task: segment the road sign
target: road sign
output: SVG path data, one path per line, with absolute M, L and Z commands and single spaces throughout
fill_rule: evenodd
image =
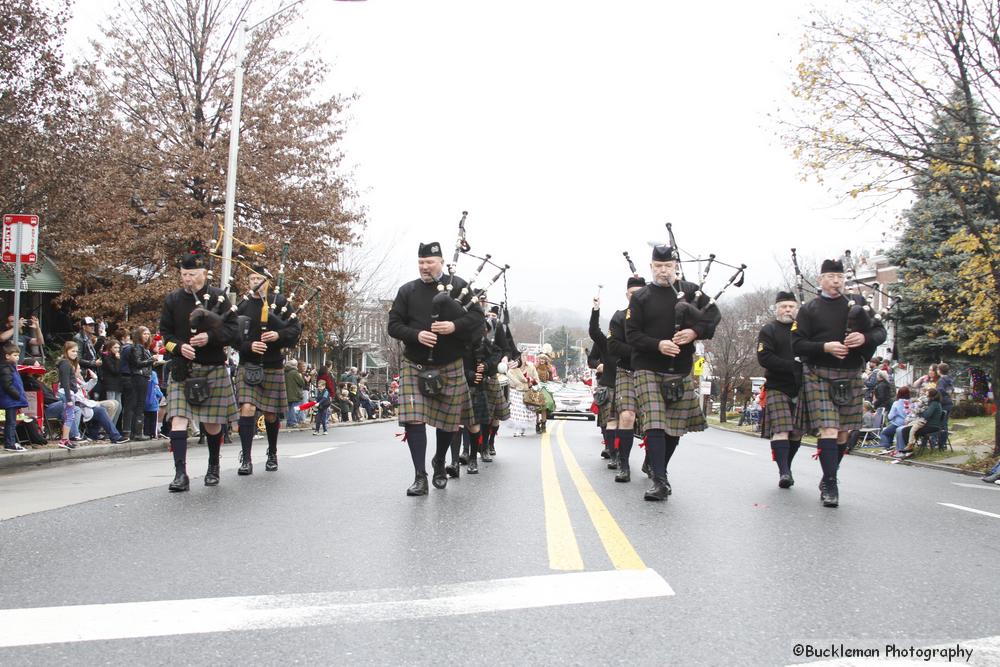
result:
M 37 215 L 14 214 L 6 214 L 3 219 L 2 240 L 2 262 L 7 263 L 15 263 L 17 259 L 17 252 L 20 251 L 20 259 L 22 263 L 33 264 L 37 263 L 37 255 L 39 232 L 39 221 Z

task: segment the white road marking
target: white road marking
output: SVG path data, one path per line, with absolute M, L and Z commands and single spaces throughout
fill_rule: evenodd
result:
M 755 454 L 757 453 L 748 451 L 730 447 L 725 447 L 725 449 L 735 452 L 747 455 L 757 455 Z
M 287 457 L 294 459 L 307 457 L 331 451 L 338 448 L 334 446 L 307 453 L 295 455 Z
M 954 504 L 948 503 L 937 503 L 943 506 L 961 510 L 986 516 L 1000 519 L 1000 514 L 991 513 L 985 511 Z
M 175 600 L 0 610 L 0 647 L 133 638 L 415 619 L 622 600 L 671 596 L 675 593 L 666 581 L 652 569 L 567 573 L 420 587 L 337 592 Z
M 987 484 L 983 483 L 977 484 L 970 484 L 964 483 L 952 482 L 952 484 L 961 487 L 978 489 L 996 491 L 1000 491 L 1000 486 L 993 484 Z

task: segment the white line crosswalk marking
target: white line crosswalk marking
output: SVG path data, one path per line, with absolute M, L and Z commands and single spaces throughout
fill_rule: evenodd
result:
M 565 573 L 442 585 L 377 590 L 156 601 L 0 610 L 0 647 L 206 633 L 415 619 L 622 600 L 672 596 L 675 592 L 656 571 L 648 569 Z

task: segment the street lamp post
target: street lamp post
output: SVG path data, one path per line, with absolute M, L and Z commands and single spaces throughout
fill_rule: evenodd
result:
M 238 163 L 239 141 L 244 74 L 244 53 L 249 33 L 256 28 L 304 1 L 305 0 L 295 0 L 253 25 L 249 25 L 246 19 L 241 20 L 237 29 L 233 95 L 226 192 L 223 241 L 221 260 L 221 285 L 224 289 L 231 278 L 232 264 L 232 244 L 234 223 L 236 180 Z M 335 0 L 339 2 L 360 1 L 365 0 Z

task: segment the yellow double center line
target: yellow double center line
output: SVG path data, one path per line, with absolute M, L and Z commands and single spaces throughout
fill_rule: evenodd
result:
M 556 472 L 555 461 L 550 435 L 547 431 L 542 437 L 541 448 L 541 464 L 548 550 L 550 568 L 557 570 L 581 570 L 585 568 Z M 615 568 L 620 570 L 633 569 L 646 569 L 645 565 L 586 477 L 566 442 L 564 434 L 565 423 L 559 422 L 556 435 L 560 449 L 568 471 L 604 547 Z

